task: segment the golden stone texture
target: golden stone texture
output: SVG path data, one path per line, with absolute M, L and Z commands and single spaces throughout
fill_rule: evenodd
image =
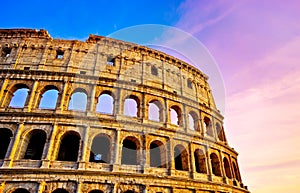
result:
M 249 192 L 242 182 L 237 161 L 237 152 L 228 145 L 222 124 L 223 118 L 216 108 L 210 88 L 207 82 L 208 77 L 193 66 L 164 53 L 146 47 L 101 36 L 92 35 L 85 41 L 52 39 L 46 30 L 18 29 L 1 29 L 0 34 L 0 72 L 1 76 L 0 107 L 0 193 L 40 192 L 93 193 L 109 192 L 114 193 L 132 192 L 139 193 L 242 193 Z M 46 109 L 40 107 L 43 94 L 51 89 L 58 91 L 55 108 Z M 86 96 L 86 110 L 72 110 L 70 100 L 74 93 L 80 93 Z M 111 113 L 103 113 L 98 110 L 99 97 L 105 94 L 113 99 L 113 108 Z M 18 89 L 27 89 L 28 93 L 24 106 L 15 108 L 10 102 Z M 125 115 L 125 100 L 129 99 L 136 103 L 136 113 L 132 116 Z M 154 103 L 158 110 L 158 120 L 149 119 L 149 109 Z M 176 112 L 178 120 L 172 121 L 171 111 Z M 101 162 L 93 156 L 96 151 L 102 156 Z M 96 150 L 92 148 L 96 138 L 100 140 Z

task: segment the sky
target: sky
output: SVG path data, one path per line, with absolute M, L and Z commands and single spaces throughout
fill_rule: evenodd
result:
M 244 184 L 254 193 L 291 193 L 300 192 L 300 128 L 299 114 L 300 77 L 300 2 L 296 0 L 204 0 L 126 1 L 110 1 L 106 0 L 84 1 L 75 0 L 71 1 L 12 1 L 1 2 L 2 10 L 0 28 L 25 28 L 46 29 L 55 38 L 74 39 L 85 40 L 89 34 L 108 35 L 124 28 L 136 25 L 157 24 L 175 27 L 189 33 L 203 44 L 215 59 L 224 82 L 226 107 L 225 112 L 225 128 L 229 144 L 239 152 L 239 164 Z

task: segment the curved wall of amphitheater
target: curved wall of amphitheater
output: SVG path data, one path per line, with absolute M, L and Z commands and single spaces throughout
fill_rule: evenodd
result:
M 104 192 L 125 193 L 202 193 L 249 192 L 242 182 L 237 161 L 237 152 L 228 145 L 222 124 L 223 118 L 216 107 L 207 81 L 208 77 L 197 69 L 186 63 L 164 53 L 146 47 L 104 37 L 92 35 L 85 41 L 52 39 L 46 30 L 12 29 L 10 30 L 0 30 L 0 75 L 0 117 L 0 193 L 32 193 L 36 192 L 55 193 L 99 193 Z

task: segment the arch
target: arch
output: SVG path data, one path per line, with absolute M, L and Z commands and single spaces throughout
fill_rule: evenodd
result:
M 42 93 L 41 96 L 39 106 L 40 109 L 54 109 L 56 108 L 59 91 L 58 88 L 52 85 L 49 85 L 44 88 Z
M 161 141 L 157 140 L 156 140 L 152 142 L 151 141 L 150 148 L 150 167 L 158 167 L 165 168 L 166 166 L 166 151 L 164 145 Z
M 105 193 L 101 190 L 92 190 L 90 191 L 88 192 L 90 193 Z
M 30 193 L 27 189 L 23 188 L 18 188 L 11 193 Z
M 82 111 L 86 111 L 87 105 L 87 94 L 86 90 L 85 90 L 81 88 L 77 88 L 79 89 L 75 89 L 71 96 L 69 101 L 68 110 Z
M 220 162 L 218 157 L 215 153 L 211 153 L 210 156 L 211 161 L 212 173 L 217 176 L 221 176 Z
M 18 108 L 24 108 L 24 107 L 26 103 L 29 91 L 29 87 L 27 85 L 23 84 L 17 84 L 11 89 L 11 93 L 14 93 L 8 98 L 11 98 L 9 105 L 9 107 Z
M 98 98 L 98 102 L 96 108 L 96 112 L 98 112 L 104 114 L 108 114 L 112 115 L 114 112 L 114 98 L 111 92 L 109 91 L 105 91 L 101 93 L 101 94 Z
M 225 137 L 224 128 L 219 125 L 221 124 L 217 123 L 216 124 L 216 129 L 217 135 L 219 140 L 225 142 L 226 141 Z
M 9 129 L 5 128 L 1 128 L 0 131 L 0 159 L 4 159 L 6 154 L 13 135 L 12 131 Z
M 90 153 L 90 162 L 103 163 L 110 163 L 111 142 L 109 137 L 108 136 L 104 134 L 99 134 L 101 135 L 96 136 L 93 140 Z
M 60 144 L 59 151 L 57 158 L 58 161 L 77 161 L 78 157 L 78 153 L 80 144 L 80 136 L 77 132 L 73 131 L 68 131 L 62 136 Z
M 180 170 L 187 171 L 189 170 L 188 163 L 188 155 L 187 150 L 183 147 L 185 146 L 178 144 L 180 145 L 176 145 L 174 149 L 175 168 L 176 170 Z
M 69 193 L 66 189 L 62 188 L 58 188 L 56 189 L 51 193 Z
M 32 131 L 28 134 L 28 142 L 25 153 L 23 159 L 25 159 L 40 160 L 42 157 L 43 151 L 46 140 L 46 132 L 42 130 L 37 129 Z
M 132 165 L 138 165 L 139 163 L 139 153 L 140 145 L 138 139 L 134 137 L 127 137 L 123 140 L 122 147 L 122 157 L 121 164 Z
M 236 162 L 232 162 L 232 165 L 235 177 L 236 180 L 241 181 L 240 175 L 236 164 L 234 163 Z
M 195 149 L 194 155 L 196 170 L 197 173 L 205 173 L 205 174 L 207 173 L 206 164 L 206 157 L 203 151 L 199 149 L 197 149 L 196 151 Z
M 139 117 L 139 111 L 140 113 L 139 105 L 140 107 L 140 102 L 139 98 L 133 95 L 131 95 L 127 97 L 124 101 L 124 115 L 126 116 L 135 117 Z
M 232 177 L 229 163 L 227 158 L 225 156 L 223 159 L 223 163 L 225 171 L 226 178 L 227 177 L 231 179 Z
M 151 74 L 155 76 L 158 76 L 158 72 L 157 68 L 153 65 L 151 67 Z
M 211 120 L 207 117 L 204 117 L 204 124 L 206 132 L 206 133 L 208 136 L 212 136 L 213 138 L 213 132 L 211 124 Z
M 177 125 L 180 126 L 182 125 L 181 109 L 178 106 L 174 105 L 175 106 L 171 106 L 170 109 L 170 116 L 171 124 Z
M 189 121 L 189 128 L 190 130 L 199 131 L 199 129 L 198 116 L 196 112 L 192 111 L 190 111 L 188 115 Z
M 158 100 L 153 100 L 149 102 L 148 113 L 148 119 L 153 121 L 162 122 L 163 120 L 163 108 L 161 104 Z

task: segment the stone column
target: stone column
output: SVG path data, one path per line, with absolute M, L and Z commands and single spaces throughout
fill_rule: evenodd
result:
M 226 174 L 223 161 L 223 154 L 219 149 L 218 153 L 219 152 L 220 161 L 220 165 L 221 175 L 223 177 L 223 181 L 226 183 L 228 183 L 226 179 Z
M 43 193 L 45 189 L 46 184 L 47 185 L 45 181 L 41 181 L 43 182 L 40 182 L 38 189 L 38 192 L 36 193 Z
M 196 172 L 195 161 L 194 153 L 195 149 L 193 148 L 191 143 L 189 143 L 189 147 L 190 161 L 190 177 L 193 178 L 194 178 L 194 173 Z
M 119 140 L 121 140 L 121 136 L 119 135 L 121 135 L 120 131 L 121 133 L 120 129 L 117 129 L 116 132 L 116 136 L 115 151 L 115 165 L 121 165 L 121 158 L 122 146 L 122 142 Z
M 81 169 L 85 169 L 85 166 L 86 164 L 89 160 L 89 152 L 88 150 L 90 149 L 88 141 L 89 137 L 89 132 L 90 126 L 87 126 L 85 129 L 83 141 L 81 149 L 82 150 L 81 152 L 81 156 L 79 162 L 79 168 Z
M 209 179 L 208 180 L 212 181 L 212 174 L 213 176 L 212 172 L 212 168 L 210 156 L 209 147 L 207 146 L 205 146 L 205 149 L 206 153 L 205 153 L 207 158 L 206 161 L 206 167 L 209 175 Z
M 54 156 L 55 156 L 54 152 L 58 151 L 53 149 L 56 147 L 55 146 L 57 142 L 56 138 L 57 136 L 58 130 L 58 126 L 55 124 L 54 123 L 51 136 L 49 141 L 49 145 L 47 149 L 47 152 L 45 160 L 43 160 L 42 167 L 43 168 L 49 168 L 49 167 L 51 163 L 54 159 L 53 155 Z
M 173 172 L 175 169 L 175 163 L 174 159 L 175 161 L 174 152 L 174 148 L 172 142 L 173 144 L 173 139 L 171 138 L 169 138 L 168 148 L 169 152 L 168 154 L 169 156 L 169 163 L 168 167 L 170 172 L 169 171 L 169 175 L 173 175 L 171 174 L 175 172 Z
M 36 80 L 33 85 L 31 92 L 31 95 L 26 97 L 28 98 L 29 96 L 29 99 L 26 107 L 24 107 L 24 111 L 31 112 L 32 107 L 33 109 L 36 93 L 37 95 L 37 90 L 39 83 L 39 82 L 40 81 Z
M 64 87 L 62 92 L 61 101 L 59 104 L 59 105 L 57 109 L 58 112 L 55 113 L 59 113 L 65 110 L 66 110 L 67 106 L 66 108 L 66 103 L 68 100 L 69 94 L 68 92 L 69 88 L 69 84 L 71 84 L 68 81 L 64 82 Z
M 184 103 L 182 106 L 182 115 L 181 120 L 182 118 L 181 122 L 182 120 L 181 126 L 183 127 L 186 132 L 187 132 L 189 126 L 187 122 L 188 122 L 187 119 L 188 121 L 187 115 L 188 113 L 186 111 L 186 106 Z
M 96 99 L 96 95 L 95 97 L 96 93 L 96 86 L 95 84 L 92 88 L 90 98 L 90 104 L 88 104 L 89 106 L 87 107 L 89 107 L 88 111 L 90 112 L 87 112 L 92 114 L 95 113 L 96 107 L 96 103 L 95 105 Z
M 81 192 L 82 188 L 82 182 L 79 181 L 77 185 L 76 193 L 81 193 L 82 191 Z
M 9 80 L 7 79 L 5 79 L 2 84 L 0 92 L 0 98 L 1 96 L 0 101 L 0 108 L 4 107 L 5 101 L 7 97 L 7 87 Z

